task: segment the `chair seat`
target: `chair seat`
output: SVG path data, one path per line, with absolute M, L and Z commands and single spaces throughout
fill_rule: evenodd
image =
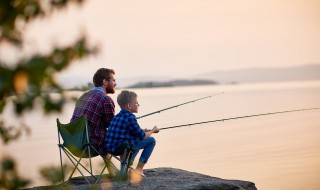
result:
M 115 151 L 116 152 L 111 153 L 116 156 L 123 155 L 123 154 L 125 151 L 127 149 L 132 151 L 133 150 L 131 146 L 128 142 L 125 142 L 119 146 Z

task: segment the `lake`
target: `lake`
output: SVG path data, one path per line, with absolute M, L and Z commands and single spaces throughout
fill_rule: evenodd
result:
M 294 189 L 304 189 L 315 190 L 320 188 L 320 110 L 304 111 L 255 117 L 191 126 L 160 131 L 158 134 L 154 134 L 157 144 L 152 156 L 145 168 L 172 167 L 205 174 L 219 178 L 245 180 L 254 182 L 259 190 Z M 151 128 L 156 124 L 159 128 L 218 119 L 307 108 L 320 107 L 320 81 L 299 81 L 293 82 L 248 84 L 197 86 L 177 87 L 171 88 L 133 89 L 139 96 L 140 106 L 138 116 L 192 100 L 223 92 L 223 94 L 185 105 L 143 118 L 138 120 L 142 128 Z M 1 148 L 1 155 L 11 154 L 18 162 L 21 174 L 28 177 L 37 179 L 29 186 L 37 186 L 47 184 L 38 176 L 38 168 L 47 165 L 59 165 L 59 153 L 57 145 L 56 117 L 64 124 L 70 121 L 75 102 L 68 102 L 61 113 L 46 115 L 39 111 L 35 110 L 25 115 L 22 120 L 32 126 L 32 134 Z M 13 108 L 10 104 L 6 109 L 3 117 L 9 119 L 13 123 L 17 123 L 12 112 Z M 80 96 L 83 92 L 72 92 L 73 95 Z M 121 91 L 119 90 L 111 97 L 116 101 L 116 95 Z M 115 112 L 119 112 L 118 105 Z

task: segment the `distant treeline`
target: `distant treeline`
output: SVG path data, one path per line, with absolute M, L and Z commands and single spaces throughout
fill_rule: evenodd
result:
M 88 83 L 86 84 L 88 85 L 83 85 L 79 87 L 75 87 L 66 89 L 64 90 L 77 91 L 87 91 L 93 88 L 94 88 L 94 84 L 90 82 Z

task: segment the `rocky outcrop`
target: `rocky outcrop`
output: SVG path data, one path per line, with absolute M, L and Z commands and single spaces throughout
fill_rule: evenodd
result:
M 211 190 L 256 190 L 255 184 L 251 182 L 238 180 L 227 180 L 197 173 L 193 172 L 189 172 L 184 170 L 171 168 L 156 168 L 154 169 L 148 169 L 144 170 L 144 174 L 147 176 L 142 179 L 142 181 L 139 186 L 133 186 L 129 180 L 123 182 L 104 176 L 101 181 L 97 187 L 99 189 L 108 189 L 125 190 L 129 189 L 140 190 L 164 190 L 168 189 L 173 190 L 181 190 L 179 189 L 188 190 L 200 189 Z M 81 190 L 90 189 L 90 187 L 82 177 L 76 177 L 78 178 L 73 178 L 67 183 L 63 185 L 47 187 L 37 187 L 31 188 L 35 190 L 48 189 L 66 189 L 64 188 Z

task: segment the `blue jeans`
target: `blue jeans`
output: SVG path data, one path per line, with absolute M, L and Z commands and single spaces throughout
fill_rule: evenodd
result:
M 156 140 L 152 137 L 148 137 L 147 139 L 137 142 L 139 143 L 131 148 L 133 148 L 133 152 L 132 161 L 132 163 L 138 153 L 140 149 L 143 149 L 142 153 L 140 157 L 139 162 L 143 163 L 147 163 L 148 160 L 151 155 L 154 148 L 156 144 Z

